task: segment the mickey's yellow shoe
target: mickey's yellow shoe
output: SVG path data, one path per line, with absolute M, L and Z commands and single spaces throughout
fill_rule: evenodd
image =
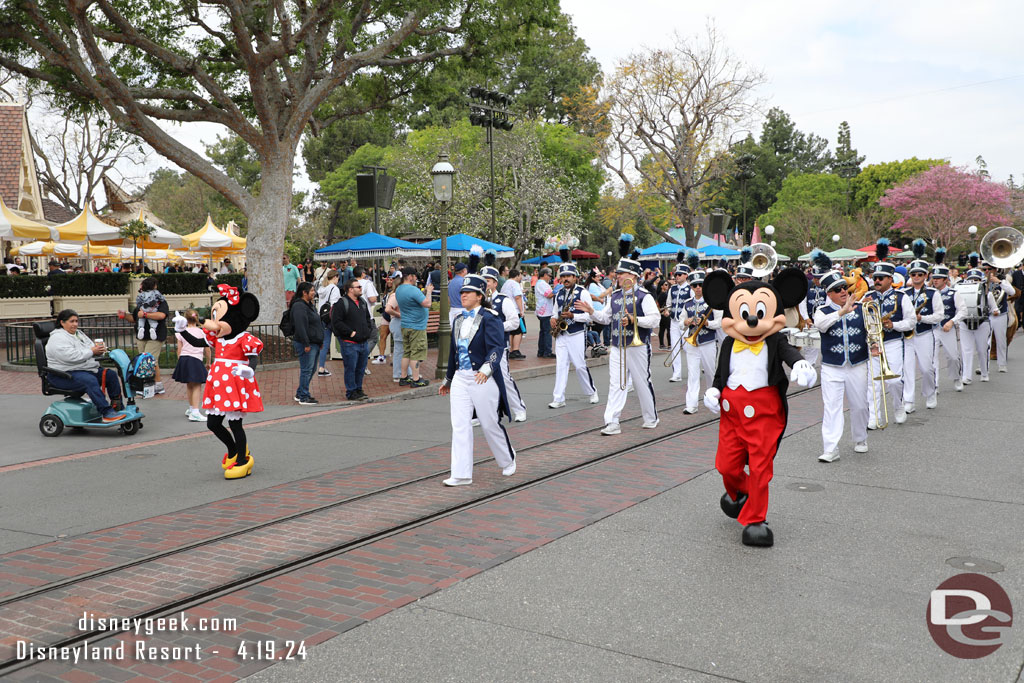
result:
M 232 467 L 224 472 L 225 479 L 234 479 L 243 478 L 250 475 L 252 473 L 254 460 L 251 454 L 245 464 L 236 464 Z

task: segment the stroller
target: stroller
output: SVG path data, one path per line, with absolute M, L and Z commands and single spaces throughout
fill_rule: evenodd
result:
M 585 356 L 588 355 L 592 358 L 598 358 L 604 355 L 608 354 L 608 348 L 602 343 L 600 333 L 592 327 L 589 323 L 586 328 L 585 337 Z

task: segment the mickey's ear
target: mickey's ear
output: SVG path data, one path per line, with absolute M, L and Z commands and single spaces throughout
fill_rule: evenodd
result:
M 789 308 L 797 305 L 806 297 L 808 288 L 808 280 L 800 268 L 789 267 L 782 270 L 772 281 L 772 285 L 780 296 L 782 308 Z
M 250 323 L 258 318 L 260 311 L 260 305 L 257 297 L 253 294 L 248 292 L 241 294 L 238 306 L 242 316 Z
M 711 308 L 718 310 L 725 310 L 728 304 L 729 295 L 734 286 L 734 283 L 730 275 L 724 271 L 714 271 L 706 276 L 703 285 L 702 293 L 704 299 Z

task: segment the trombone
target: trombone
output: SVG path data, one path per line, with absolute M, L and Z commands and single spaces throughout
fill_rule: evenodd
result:
M 867 377 L 871 387 L 871 412 L 877 426 L 881 430 L 888 426 L 889 419 L 884 381 L 899 378 L 898 374 L 892 371 L 888 364 L 884 344 L 884 321 L 879 304 L 875 299 L 856 302 L 862 306 L 868 345 L 871 350 L 871 355 L 878 355 L 880 365 L 879 374 L 873 377 L 872 364 L 869 357 L 867 365 Z M 879 381 L 884 382 L 881 386 L 881 409 L 878 404 L 879 391 L 876 385 Z
M 637 319 L 637 302 L 636 289 L 639 285 L 635 284 L 631 290 L 633 334 L 632 340 L 629 344 L 625 344 L 626 325 L 622 324 L 621 314 L 625 314 L 627 306 L 626 297 L 627 292 L 623 287 L 619 288 L 622 298 L 622 305 L 620 315 L 620 325 L 619 334 L 617 334 L 620 371 L 619 375 L 620 383 L 620 390 L 625 391 L 628 384 L 628 372 L 625 353 L 627 347 L 643 346 L 644 342 L 640 340 Z

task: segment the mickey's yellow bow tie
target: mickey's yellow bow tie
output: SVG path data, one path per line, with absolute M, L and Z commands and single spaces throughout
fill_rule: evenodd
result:
M 734 339 L 733 348 L 733 353 L 738 353 L 748 348 L 754 355 L 758 355 L 761 351 L 764 345 L 764 340 L 752 344 L 748 344 L 742 340 Z

